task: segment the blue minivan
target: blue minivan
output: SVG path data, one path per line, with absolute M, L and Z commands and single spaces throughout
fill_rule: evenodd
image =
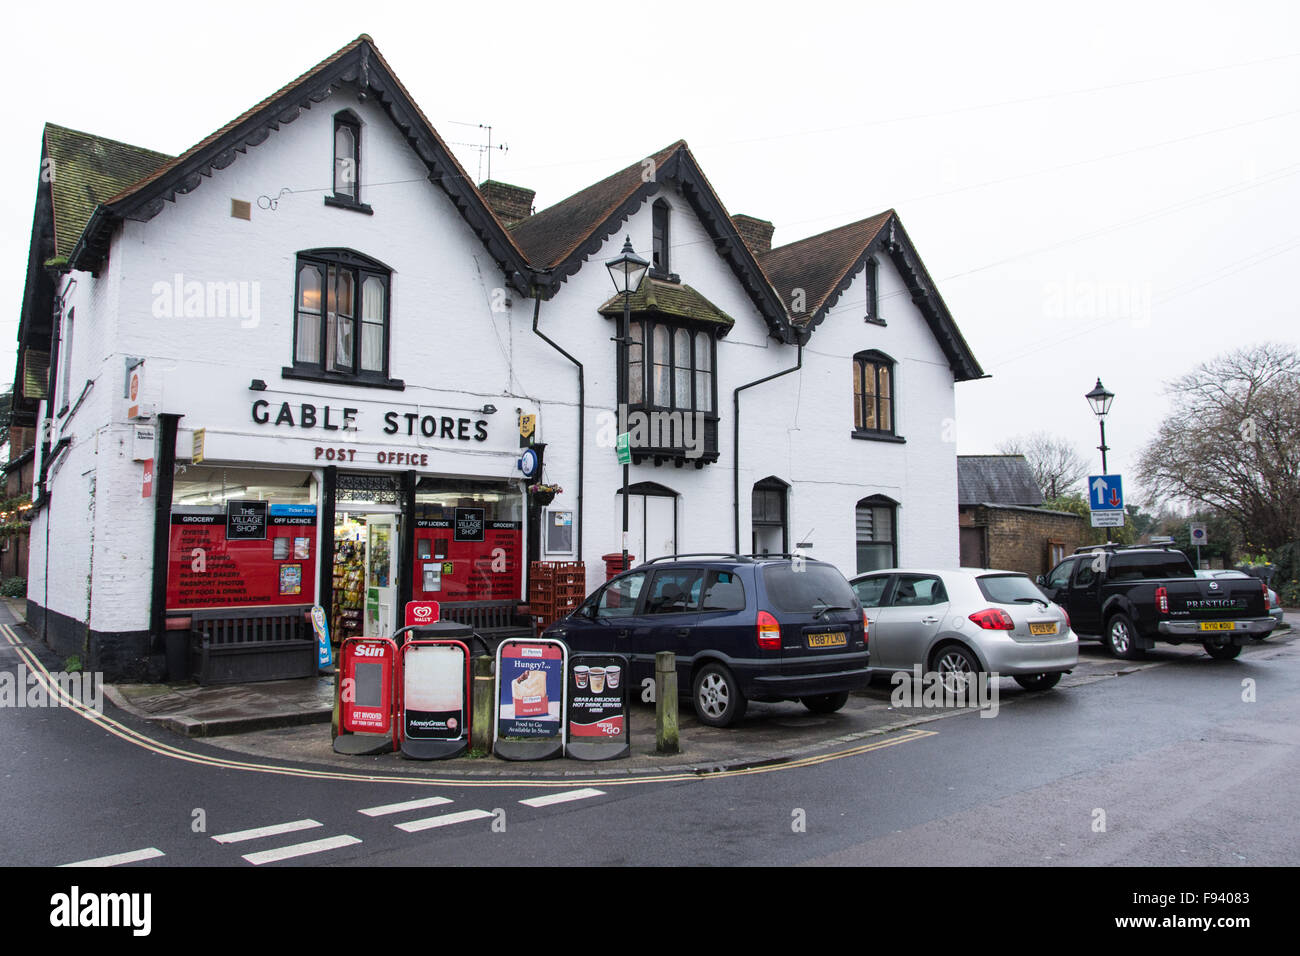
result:
M 705 554 L 666 557 L 650 561 L 610 579 L 569 615 L 548 626 L 543 636 L 564 641 L 574 652 L 619 653 L 629 657 L 633 692 L 654 675 L 655 653 L 672 650 L 676 655 L 679 686 L 691 694 L 699 721 L 724 728 L 743 718 L 749 701 L 799 700 L 814 713 L 831 713 L 843 707 L 851 691 L 865 688 L 869 682 L 867 625 L 864 611 L 848 582 L 834 566 L 802 556 L 752 556 Z

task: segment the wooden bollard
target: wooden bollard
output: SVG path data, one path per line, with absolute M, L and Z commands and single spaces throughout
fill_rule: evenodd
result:
M 473 659 L 471 698 L 472 713 L 470 754 L 482 757 L 491 751 L 492 745 L 495 709 L 494 681 L 492 672 L 494 661 L 491 655 L 481 655 Z
M 672 651 L 656 652 L 655 661 L 656 705 L 656 749 L 658 753 L 675 754 L 680 752 L 678 716 L 678 688 L 675 655 Z

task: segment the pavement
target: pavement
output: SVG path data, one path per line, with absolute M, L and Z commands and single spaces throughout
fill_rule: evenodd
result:
M 395 754 L 361 757 L 334 754 L 328 729 L 332 706 L 333 681 L 331 677 L 223 687 L 198 687 L 194 685 L 114 685 L 105 690 L 110 700 L 121 708 L 183 735 L 208 737 L 211 744 L 247 755 L 289 760 L 358 770 L 481 777 L 532 775 L 547 776 L 589 776 L 600 773 L 627 774 L 689 771 L 703 773 L 791 761 L 958 714 L 969 708 L 892 707 L 892 683 L 882 675 L 867 690 L 853 695 L 843 710 L 833 715 L 814 715 L 797 703 L 751 704 L 744 720 L 732 728 L 711 728 L 697 722 L 687 701 L 679 712 L 681 753 L 661 755 L 655 751 L 655 708 L 637 701 L 630 709 L 632 754 L 604 764 L 570 760 L 524 763 L 469 757 L 429 762 L 409 761 Z M 1095 642 L 1081 645 L 1080 664 L 1052 693 L 1068 692 L 1069 687 L 1118 677 L 1188 658 L 1206 659 L 1199 646 L 1161 647 L 1139 662 L 1113 660 Z M 998 706 L 1010 706 L 1032 695 L 1005 677 L 998 684 Z M 1246 653 L 1292 639 L 1293 630 L 1250 648 Z
M 375 772 L 467 778 L 582 777 L 680 772 L 705 773 L 784 763 L 848 747 L 976 708 L 893 707 L 894 683 L 882 674 L 866 690 L 853 694 L 844 709 L 831 715 L 811 714 L 799 703 L 751 703 L 744 719 L 731 728 L 711 728 L 696 721 L 688 699 L 679 709 L 680 752 L 672 755 L 655 752 L 655 705 L 636 701 L 630 706 L 630 756 L 601 763 L 568 759 L 537 762 L 511 762 L 492 757 L 462 757 L 437 761 L 413 761 L 393 753 L 369 756 L 347 756 L 334 753 L 329 729 L 334 682 L 332 676 L 250 684 L 200 687 L 194 684 L 105 684 L 104 695 L 113 705 L 164 730 L 187 737 L 200 737 L 213 746 L 250 756 L 327 766 L 365 773 Z M 1096 642 L 1082 642 L 1078 667 L 1050 692 L 1025 692 L 1008 677 L 998 681 L 996 703 L 999 708 L 1044 694 L 1068 694 L 1071 687 L 1194 659 L 1215 667 L 1198 645 L 1160 646 L 1141 661 L 1113 660 Z M 1243 657 L 1295 640 L 1300 613 L 1288 612 L 1289 628 L 1246 648 Z

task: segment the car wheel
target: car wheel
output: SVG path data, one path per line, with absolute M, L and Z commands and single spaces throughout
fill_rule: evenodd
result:
M 932 670 L 938 674 L 945 693 L 955 694 L 964 691 L 968 698 L 976 690 L 975 683 L 981 667 L 973 654 L 962 646 L 953 644 L 941 648 L 935 655 Z
M 1133 660 L 1142 658 L 1142 652 L 1135 644 L 1135 631 L 1131 619 L 1123 613 L 1117 613 L 1111 617 L 1107 623 L 1103 642 L 1111 655 L 1122 660 Z
M 1217 660 L 1229 660 L 1237 658 L 1242 650 L 1242 645 L 1234 643 L 1230 644 L 1216 644 L 1208 641 L 1203 643 L 1203 647 L 1208 655 Z
M 1026 690 L 1034 691 L 1051 689 L 1058 684 L 1062 676 L 1061 672 L 1032 675 L 1023 675 L 1015 676 L 1014 679 L 1020 686 Z
M 833 713 L 841 709 L 847 702 L 849 695 L 847 691 L 838 693 L 817 695 L 800 698 L 803 705 L 811 712 L 821 714 Z
M 748 703 L 731 672 L 722 664 L 708 664 L 699 671 L 694 679 L 693 696 L 694 710 L 699 721 L 707 726 L 726 727 L 743 718 Z

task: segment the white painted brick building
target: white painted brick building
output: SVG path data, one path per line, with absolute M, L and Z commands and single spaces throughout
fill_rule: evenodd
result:
M 53 126 L 49 127 L 20 332 L 16 420 L 49 423 L 39 441 L 28 591 L 30 619 L 53 646 L 111 674 L 158 675 L 167 624 L 208 609 L 329 607 L 336 628 L 391 629 L 410 598 L 516 605 L 526 600 L 527 559 L 584 560 L 589 589 L 604 578 L 603 554 L 620 550 L 622 470 L 611 447 L 620 392 L 619 313 L 606 265 L 626 241 L 655 263 L 632 318 L 645 344 L 628 346 L 633 409 L 687 412 L 710 429 L 702 447 L 681 438 L 633 449 L 630 550 L 638 559 L 672 552 L 804 549 L 850 575 L 869 566 L 957 564 L 954 383 L 982 375 L 893 211 L 773 251 L 760 220 L 729 217 L 680 142 L 533 216 L 527 190 L 470 182 L 364 35 L 177 159 Z M 543 481 L 563 488 L 543 509 L 517 468 L 525 416 L 535 416 L 534 442 L 546 444 Z M 220 588 L 194 566 L 196 541 L 229 571 Z M 254 539 L 238 542 L 228 512 L 251 500 Z M 362 607 L 348 607 L 361 550 Z M 585 402 L 579 430 L 579 370 L 552 343 L 581 363 Z

